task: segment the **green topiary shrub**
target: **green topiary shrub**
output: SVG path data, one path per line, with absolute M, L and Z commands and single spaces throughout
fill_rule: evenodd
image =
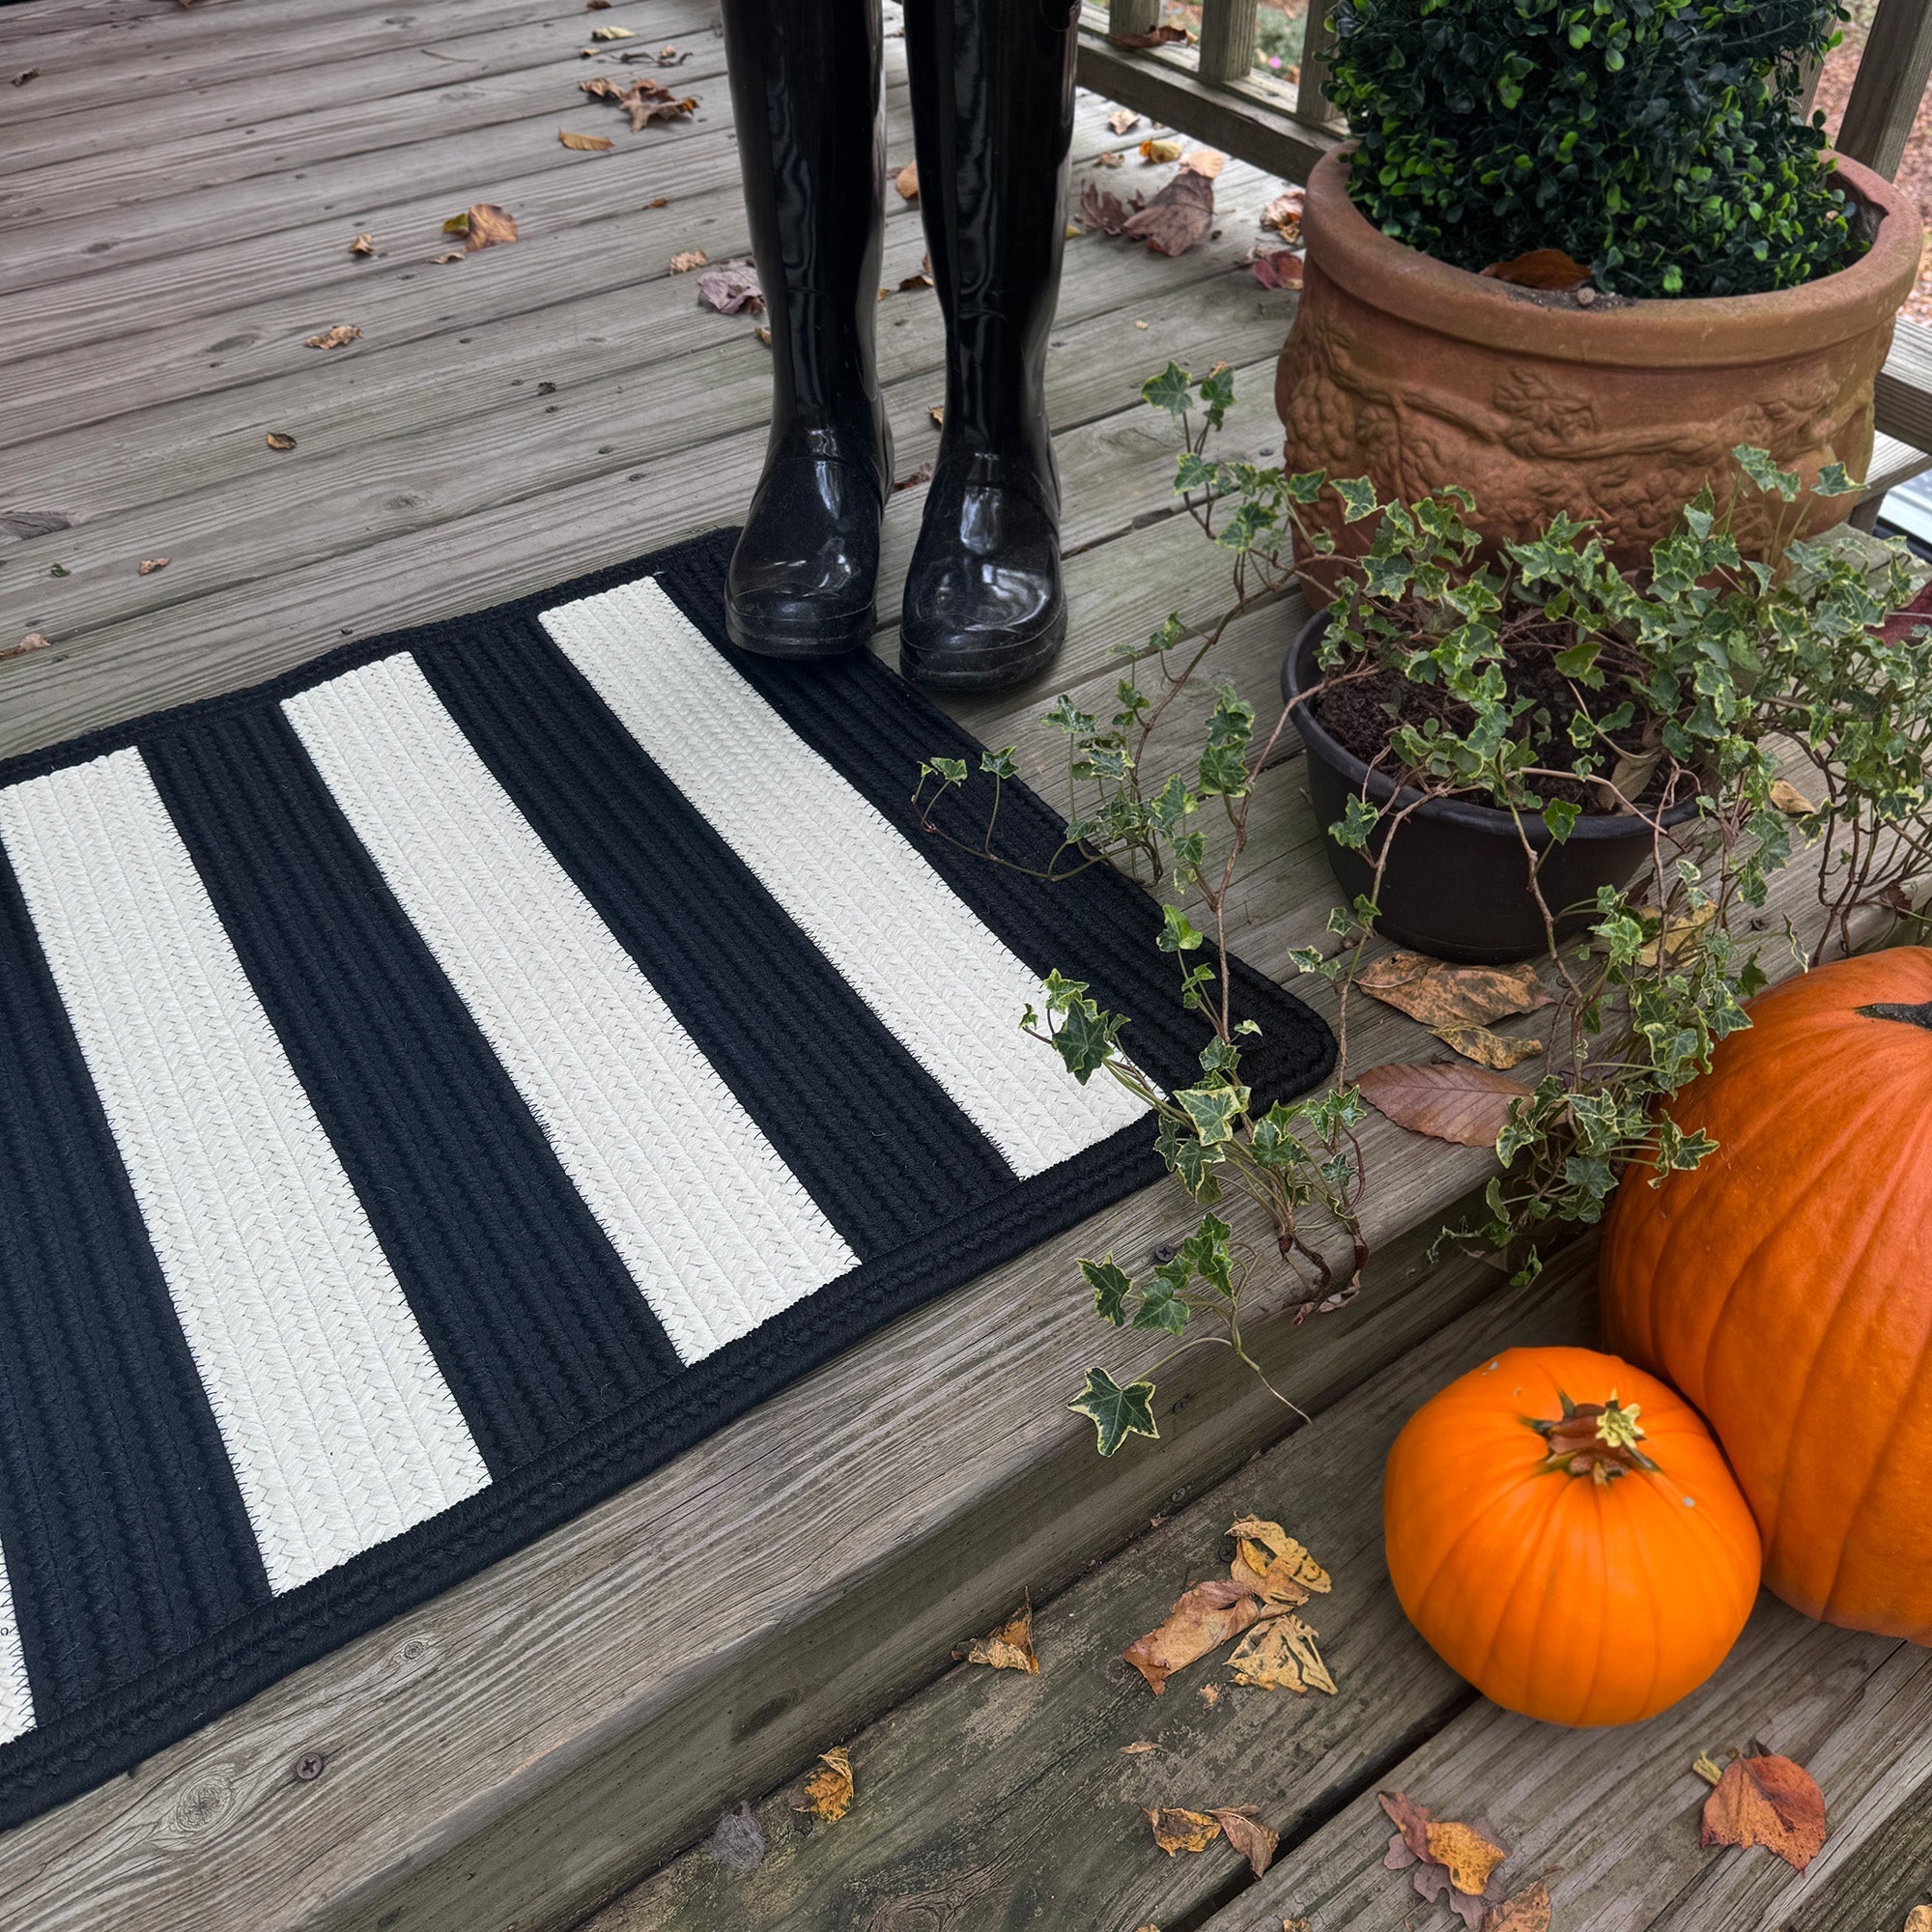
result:
M 1350 197 L 1373 223 L 1416 249 L 1472 270 L 1542 248 L 1559 248 L 1592 269 L 1598 287 L 1628 296 L 1733 295 L 1796 286 L 1845 265 L 1868 245 L 1824 152 L 1823 127 L 1795 119 L 1804 65 L 1836 41 L 1837 0 L 1338 0 L 1330 92 L 1360 145 L 1350 170 Z

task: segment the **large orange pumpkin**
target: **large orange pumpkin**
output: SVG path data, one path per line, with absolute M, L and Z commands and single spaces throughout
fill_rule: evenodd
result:
M 1681 1126 L 1706 1130 L 1719 1145 L 1696 1171 L 1625 1178 L 1607 1224 L 1601 1264 L 1608 1343 L 1664 1376 L 1706 1415 L 1723 1445 L 1764 1534 L 1766 1582 L 1801 1611 L 1836 1623 L 1932 1643 L 1932 950 L 1904 948 L 1820 967 L 1763 995 L 1751 1006 L 1752 1027 L 1724 1040 L 1710 1070 L 1670 1104 Z
M 1685 1402 L 1656 1378 L 1610 1355 L 1577 1348 L 1513 1348 L 1447 1386 L 1410 1417 L 1390 1450 L 1383 1486 L 1388 1572 L 1406 1613 L 1445 1662 L 1498 1705 L 1551 1722 L 1594 1726 L 1637 1720 L 1664 1708 L 1703 1682 L 1727 1654 L 1751 1610 L 1759 1579 L 1759 1540 L 1747 1507 L 1708 1430 Z

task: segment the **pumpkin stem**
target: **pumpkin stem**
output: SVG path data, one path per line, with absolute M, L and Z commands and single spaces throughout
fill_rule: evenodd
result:
M 1918 1027 L 1923 1030 L 1932 1031 L 1932 1002 L 1916 1005 L 1882 1002 L 1860 1007 L 1855 1010 L 1861 1016 L 1901 1022 Z
M 1577 1405 L 1559 1389 L 1562 1416 L 1554 1419 L 1521 1418 L 1527 1426 L 1544 1437 L 1548 1449 L 1543 1470 L 1589 1477 L 1601 1486 L 1633 1469 L 1657 1472 L 1659 1465 L 1637 1446 L 1646 1436 L 1638 1418 L 1641 1405 L 1621 1405 L 1613 1389 L 1605 1403 Z

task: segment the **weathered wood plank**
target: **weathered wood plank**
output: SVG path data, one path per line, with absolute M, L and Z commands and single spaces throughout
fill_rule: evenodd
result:
M 1878 431 L 1920 450 L 1932 453 L 1932 329 L 1903 318 L 1897 322 L 1891 349 L 1876 379 L 1874 418 Z
M 920 1924 L 940 1932 L 1004 1932 L 1041 1923 L 1107 1931 L 1183 1919 L 1207 1907 L 1236 1880 L 1239 1861 L 1221 1844 L 1200 1858 L 1164 1859 L 1152 1846 L 1140 1806 L 1256 1804 L 1268 1825 L 1291 1838 L 1376 1764 L 1401 1754 L 1465 1706 L 1471 1695 L 1406 1622 L 1388 1585 L 1382 1549 L 1379 1473 L 1390 1442 L 1412 1409 L 1450 1378 L 1512 1343 L 1589 1343 L 1595 1330 L 1587 1243 L 1535 1291 L 1512 1291 L 1474 1262 L 1450 1264 L 1435 1291 L 1465 1311 L 1224 1483 L 1193 1500 L 1035 1613 L 1038 1677 L 960 1666 L 850 1740 L 858 1801 L 837 1829 L 812 1829 L 781 1790 L 754 1807 L 771 1848 L 758 1871 L 742 1876 L 698 1845 L 589 1921 L 583 1932 L 686 1932 Z M 1334 1590 L 1308 1608 L 1340 1694 L 1298 1696 L 1232 1687 L 1219 1658 L 1178 1674 L 1158 1700 L 1119 1653 L 1157 1622 L 1188 1580 L 1226 1573 L 1220 1542 L 1230 1522 L 1246 1514 L 1281 1520 L 1333 1575 Z
M 1932 4 L 1927 0 L 1880 0 L 1872 17 L 1835 143 L 1839 151 L 1889 178 L 1895 175 L 1932 71 Z

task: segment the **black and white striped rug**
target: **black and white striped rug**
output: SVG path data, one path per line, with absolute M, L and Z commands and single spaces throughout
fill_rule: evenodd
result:
M 920 835 L 907 802 L 919 760 L 978 748 L 871 658 L 787 668 L 720 648 L 724 532 L 530 600 L 344 650 L 276 683 L 0 765 L 0 1825 L 15 1822 L 147 1754 L 294 1667 L 469 1574 L 671 1456 L 874 1326 L 1080 1219 L 1158 1174 L 1149 1124 L 1116 1082 L 1075 1083 L 1016 1020 L 1055 965 L 1131 1016 L 1130 1051 L 1163 1084 L 1188 1084 L 1198 1049 L 1146 895 L 1103 867 L 1050 888 Z M 1243 974 L 1237 1000 L 1264 1028 L 1256 1085 L 1287 1095 L 1326 1072 L 1332 1045 L 1319 1020 L 1261 976 Z M 1045 854 L 1059 819 L 1025 794 L 1001 814 L 1010 850 Z

